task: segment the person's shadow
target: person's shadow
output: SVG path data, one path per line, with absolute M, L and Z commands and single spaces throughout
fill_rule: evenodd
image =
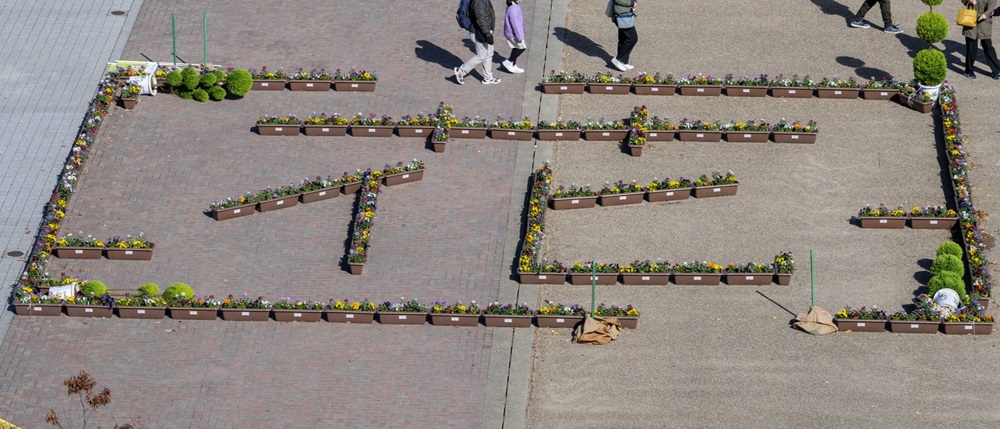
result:
M 417 40 L 417 46 L 414 51 L 416 57 L 430 63 L 435 63 L 450 71 L 454 67 L 463 63 L 465 61 L 452 53 L 429 41 L 425 40 Z M 471 45 L 471 41 L 467 44 Z
M 594 57 L 604 59 L 609 65 L 612 58 L 611 54 L 608 53 L 603 46 L 583 35 L 564 27 L 555 27 L 553 33 L 562 43 L 584 54 Z

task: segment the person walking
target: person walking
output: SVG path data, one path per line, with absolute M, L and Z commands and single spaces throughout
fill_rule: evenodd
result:
M 897 34 L 902 33 L 902 30 L 892 22 L 891 9 L 890 0 L 865 0 L 850 24 L 851 27 L 858 28 L 870 28 L 870 26 L 864 19 L 864 17 L 876 2 L 879 4 L 884 24 L 883 32 L 891 34 Z
M 613 13 L 612 20 L 618 29 L 618 38 L 617 53 L 611 62 L 614 67 L 621 71 L 627 71 L 635 68 L 629 62 L 629 58 L 632 51 L 638 40 L 638 36 L 635 27 L 635 9 L 637 6 L 637 0 L 613 0 Z
M 519 56 L 526 50 L 525 35 L 523 24 L 523 17 L 521 9 L 519 5 L 519 0 L 507 0 L 507 7 L 505 15 L 504 32 L 509 45 L 512 50 L 510 56 L 501 63 L 505 69 L 512 73 L 523 73 L 525 70 L 517 66 L 516 62 Z
M 492 59 L 494 51 L 494 36 L 495 16 L 493 7 L 489 0 L 472 0 L 470 4 L 470 15 L 474 35 L 475 55 L 459 67 L 454 68 L 454 73 L 458 84 L 465 84 L 464 77 L 478 65 L 482 63 L 483 71 L 483 84 L 498 84 L 501 80 L 492 75 Z
M 996 80 L 1000 80 L 1000 64 L 991 41 L 992 29 L 992 20 L 994 12 L 997 7 L 997 0 L 963 0 L 963 4 L 968 7 L 974 7 L 977 14 L 977 24 L 973 27 L 964 27 L 963 32 L 966 43 L 965 77 L 975 80 L 974 65 L 978 52 L 977 39 L 982 46 L 987 64 L 991 70 L 991 77 Z

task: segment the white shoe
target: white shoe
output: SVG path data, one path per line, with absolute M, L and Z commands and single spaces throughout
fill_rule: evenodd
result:
M 498 78 L 486 78 L 481 82 L 484 84 L 498 84 L 502 81 Z
M 461 85 L 464 85 L 464 77 L 459 70 L 457 67 L 453 69 L 457 83 Z
M 505 69 L 506 70 L 511 73 L 516 73 L 516 71 L 517 67 L 512 63 L 508 60 L 503 60 L 502 65 Z
M 634 69 L 634 66 L 630 64 L 622 64 L 626 67 L 625 68 L 629 70 Z
M 627 66 L 616 58 L 613 58 L 611 61 L 612 65 L 617 69 L 624 72 L 625 71 L 629 70 Z
M 513 66 L 514 68 L 513 73 L 517 74 L 524 73 L 525 70 L 515 65 Z

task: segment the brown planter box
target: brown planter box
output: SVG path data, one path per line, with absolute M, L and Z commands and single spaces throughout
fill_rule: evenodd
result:
M 579 140 L 581 136 L 581 130 L 537 130 L 538 140 L 553 141 L 564 141 Z
M 957 218 L 953 217 L 949 218 L 916 217 L 915 217 L 910 217 L 910 227 L 914 229 L 952 229 L 957 223 Z
M 747 142 L 758 143 L 767 142 L 770 135 L 770 131 L 727 131 L 725 134 L 727 142 Z
M 594 195 L 594 196 L 577 197 L 569 198 L 550 198 L 552 209 L 557 210 L 588 208 L 592 208 L 596 206 L 598 196 Z
M 252 88 L 251 89 L 255 91 L 277 91 L 284 90 L 286 85 L 286 80 L 253 80 Z
M 153 249 L 132 249 L 108 248 L 104 250 L 106 255 L 109 260 L 137 260 L 146 261 L 151 260 Z
M 622 284 L 629 285 L 669 285 L 670 272 L 659 272 L 657 273 L 620 273 Z
M 579 315 L 548 315 L 536 314 L 535 319 L 536 326 L 543 328 L 573 328 L 578 324 L 583 322 L 585 316 Z
M 505 315 L 483 314 L 483 320 L 486 327 L 503 327 L 526 328 L 531 326 L 533 315 Z
M 886 320 L 873 320 L 851 319 L 834 319 L 839 331 L 868 332 L 884 332 L 886 329 Z
M 297 205 L 299 195 L 297 193 L 296 195 L 268 200 L 259 202 L 257 205 L 257 210 L 263 213 L 264 212 L 276 210 L 294 206 Z
M 62 314 L 63 304 L 43 304 L 21 303 L 15 303 L 15 314 L 23 316 L 58 316 Z
M 392 137 L 394 132 L 394 126 L 367 126 L 351 125 L 350 128 L 351 135 L 355 137 Z
M 618 273 L 599 273 L 593 274 L 589 272 L 582 273 L 580 272 L 569 272 L 569 280 L 572 285 L 590 285 L 592 281 L 591 278 L 594 277 L 597 285 L 613 285 L 617 283 L 618 277 Z
M 722 273 L 679 273 L 673 272 L 673 283 L 679 285 L 717 285 L 721 284 Z
M 924 114 L 930 113 L 933 109 L 934 101 L 928 102 L 918 101 L 918 100 L 911 98 L 902 94 L 897 94 L 897 99 L 899 103 L 912 109 Z
M 913 321 L 889 320 L 889 328 L 892 333 L 913 333 L 932 334 L 937 333 L 940 327 L 941 323 L 936 321 Z
M 234 321 L 269 321 L 271 309 L 260 309 L 238 308 L 221 308 L 221 315 L 223 320 Z
M 817 133 L 782 132 L 774 131 L 773 134 L 773 138 L 776 143 L 816 143 Z
M 588 89 L 591 94 L 629 94 L 631 87 L 631 83 L 588 83 Z
M 184 320 L 215 320 L 218 315 L 219 309 L 215 308 L 202 308 L 180 307 L 168 307 L 171 319 Z
M 342 186 L 341 190 L 343 194 L 347 195 L 356 193 L 360 190 L 361 184 L 360 180 L 359 182 L 354 182 L 346 183 Z
M 532 139 L 534 134 L 534 130 L 516 129 L 501 129 L 491 128 L 489 131 L 491 139 L 497 139 L 521 141 L 527 141 Z
M 990 302 L 991 301 L 990 297 L 981 297 L 977 299 L 978 304 L 982 306 L 985 311 L 989 308 Z
M 790 280 L 792 276 L 792 273 L 775 273 L 775 277 L 778 285 L 785 286 L 790 285 Z
M 363 273 L 364 263 L 348 262 L 348 271 L 353 275 L 360 275 Z
M 687 130 L 678 130 L 678 139 L 681 141 L 713 142 L 720 142 L 722 138 L 722 131 Z
M 274 319 L 279 322 L 319 322 L 322 318 L 323 310 L 310 310 L 288 309 L 273 309 L 274 313 Z
M 770 285 L 772 282 L 774 277 L 773 272 L 765 273 L 727 273 L 725 275 L 727 285 Z
M 676 91 L 676 85 L 640 84 L 633 84 L 633 90 L 636 95 L 662 95 L 667 96 L 674 95 Z
M 345 125 L 307 125 L 302 126 L 305 135 L 310 136 L 346 136 L 348 126 Z
M 378 312 L 377 314 L 380 324 L 405 325 L 423 325 L 426 321 L 428 313 L 422 312 Z
M 139 100 L 138 98 L 121 98 L 123 108 L 127 110 L 131 110 L 134 109 L 137 104 L 138 104 Z
M 599 195 L 599 203 L 603 206 L 613 206 L 633 204 L 638 204 L 642 202 L 646 192 L 634 192 L 609 195 Z
M 213 217 L 218 221 L 230 219 L 254 214 L 256 203 L 252 203 L 220 210 L 213 210 L 212 213 Z
M 116 309 L 119 317 L 125 319 L 163 319 L 166 315 L 166 307 L 117 307 Z
M 899 93 L 899 89 L 862 89 L 861 92 L 862 98 L 872 100 L 891 100 Z
M 482 139 L 486 138 L 487 128 L 469 127 L 453 127 L 448 131 L 449 138 L 458 139 Z
M 811 98 L 813 95 L 813 88 L 805 87 L 771 87 L 771 97 L 792 98 Z
M 290 91 L 329 91 L 331 88 L 331 81 L 327 80 L 290 80 L 288 83 Z
M 638 157 L 642 156 L 645 145 L 635 145 L 629 144 L 628 147 L 630 155 L 634 157 Z
M 425 170 L 417 170 L 403 173 L 390 174 L 383 176 L 383 183 L 387 186 L 391 186 L 423 180 L 422 179 Z
M 263 124 L 257 124 L 258 135 L 277 136 L 294 136 L 299 134 L 301 126 L 300 124 L 283 124 L 279 125 Z
M 438 153 L 442 153 L 445 151 L 446 147 L 446 142 L 442 141 L 432 141 L 432 148 L 433 152 Z
M 719 96 L 722 92 L 722 85 L 678 85 L 679 90 L 681 95 L 688 96 Z
M 637 329 L 637 326 L 639 317 L 617 317 L 618 320 L 622 327 L 628 329 Z
M 580 94 L 584 93 L 586 84 L 581 82 L 577 83 L 542 83 L 542 92 L 549 94 Z
M 628 130 L 622 129 L 620 130 L 584 130 L 583 133 L 585 139 L 589 141 L 623 141 L 628 133 Z
M 397 126 L 396 129 L 397 135 L 400 137 L 430 137 L 433 133 L 435 127 L 427 126 Z
M 333 198 L 336 198 L 341 192 L 342 187 L 333 187 L 335 188 L 330 188 L 311 191 L 300 194 L 300 200 L 303 204 L 310 203 Z
M 542 273 L 526 272 L 518 272 L 519 283 L 524 284 L 562 284 L 566 283 L 567 273 L 565 272 L 552 273 L 548 272 Z
M 103 248 L 91 247 L 57 247 L 53 250 L 56 256 L 63 259 L 101 259 Z
M 647 142 L 654 141 L 671 141 L 674 139 L 675 131 L 673 130 L 647 130 L 645 137 Z
M 965 323 L 961 322 L 955 323 L 943 322 L 942 324 L 944 333 L 950 335 L 987 335 L 991 333 L 992 329 L 992 323 Z M 989 332 L 982 332 L 986 329 L 977 332 L 978 325 L 988 326 Z
M 767 95 L 768 87 L 764 86 L 726 86 L 725 88 L 727 96 L 744 97 L 764 97 Z
M 862 228 L 898 229 L 903 229 L 906 224 L 906 217 L 860 217 L 860 223 Z
M 109 318 L 113 316 L 113 309 L 105 305 L 70 305 L 65 305 L 67 315 L 71 317 L 84 317 L 105 318 Z
M 327 322 L 338 323 L 358 323 L 371 324 L 374 320 L 375 312 L 360 312 L 336 310 L 325 310 Z
M 739 183 L 734 184 L 720 185 L 716 186 L 694 187 L 693 190 L 693 194 L 695 198 L 717 197 L 722 196 L 729 196 L 736 195 Z
M 432 324 L 439 326 L 477 326 L 479 323 L 480 313 L 472 314 L 455 314 L 431 313 L 430 315 Z
M 852 99 L 857 99 L 861 89 L 855 88 L 823 88 L 817 87 L 816 90 L 818 98 Z
M 375 92 L 377 81 L 333 81 L 333 86 L 336 91 L 361 92 Z

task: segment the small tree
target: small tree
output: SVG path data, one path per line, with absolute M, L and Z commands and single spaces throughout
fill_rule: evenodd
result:
M 947 60 L 943 53 L 932 45 L 946 39 L 948 30 L 948 21 L 941 15 L 933 11 L 933 7 L 941 4 L 944 0 L 921 0 L 930 8 L 929 12 L 922 14 L 918 19 L 916 29 L 918 37 L 923 41 L 931 45 L 923 50 L 919 51 L 913 61 L 914 78 L 923 86 L 938 86 L 945 80 L 947 69 Z
M 81 371 L 78 375 L 67 378 L 63 383 L 67 388 L 67 393 L 69 397 L 77 396 L 81 407 L 82 423 L 81 428 L 86 428 L 87 424 L 88 416 L 92 415 L 98 408 L 104 407 L 109 405 L 111 401 L 111 393 L 109 389 L 105 387 L 95 394 L 96 380 L 85 371 Z M 60 420 L 58 415 L 54 410 L 50 409 L 45 418 L 46 422 L 61 429 L 66 428 Z M 114 429 L 137 429 L 141 424 L 141 419 L 132 419 L 136 424 L 126 423 L 121 425 L 115 424 Z

